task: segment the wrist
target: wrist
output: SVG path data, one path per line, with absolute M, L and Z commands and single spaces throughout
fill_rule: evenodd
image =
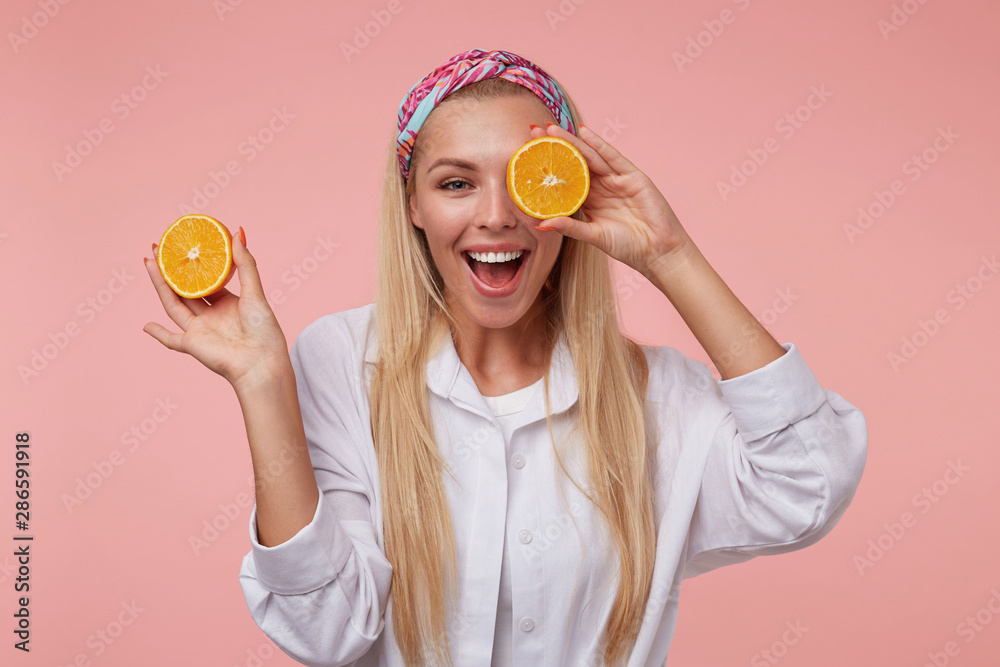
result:
M 265 392 L 270 392 L 290 386 L 295 387 L 295 374 L 288 354 L 271 359 L 265 359 L 260 361 L 240 377 L 231 381 L 232 386 L 241 400 Z
M 698 267 L 698 262 L 705 260 L 693 242 L 688 241 L 674 250 L 659 257 L 648 264 L 644 276 L 662 292 L 669 297 L 668 289 L 671 283 L 676 283 L 678 276 L 690 272 Z

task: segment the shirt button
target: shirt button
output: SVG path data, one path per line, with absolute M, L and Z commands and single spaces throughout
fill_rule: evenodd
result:
M 518 537 L 519 541 L 523 544 L 529 544 L 532 540 L 532 534 L 528 529 L 523 529 L 518 532 Z
M 525 464 L 525 458 L 520 454 L 516 454 L 512 457 L 511 462 L 514 468 L 519 469 L 523 468 Z
M 525 632 L 530 632 L 534 627 L 534 621 L 529 617 L 524 617 L 520 622 L 520 629 Z

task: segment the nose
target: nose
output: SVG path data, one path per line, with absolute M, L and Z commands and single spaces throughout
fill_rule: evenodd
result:
M 493 179 L 489 186 L 485 188 L 479 202 L 480 209 L 478 213 L 479 226 L 498 230 L 508 227 L 513 227 L 517 225 L 519 211 L 511 198 L 507 189 L 504 174 L 503 178 Z

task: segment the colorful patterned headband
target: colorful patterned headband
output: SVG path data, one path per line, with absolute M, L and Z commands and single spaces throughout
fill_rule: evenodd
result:
M 408 180 L 410 159 L 417 133 L 434 107 L 449 94 L 466 85 L 489 78 L 498 77 L 520 84 L 535 93 L 545 104 L 563 128 L 576 136 L 577 131 L 561 88 L 546 72 L 533 63 L 508 51 L 473 49 L 450 58 L 446 63 L 436 68 L 410 89 L 401 102 L 398 113 L 398 127 L 397 150 L 400 167 L 404 180 Z

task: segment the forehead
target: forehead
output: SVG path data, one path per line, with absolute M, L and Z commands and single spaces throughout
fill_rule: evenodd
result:
M 543 125 L 545 121 L 554 121 L 554 116 L 539 98 L 532 94 L 476 100 L 471 98 L 457 98 L 441 104 L 433 110 L 418 133 L 418 143 L 427 156 L 448 153 L 476 153 L 507 146 L 510 141 L 523 142 L 529 138 L 529 123 Z

